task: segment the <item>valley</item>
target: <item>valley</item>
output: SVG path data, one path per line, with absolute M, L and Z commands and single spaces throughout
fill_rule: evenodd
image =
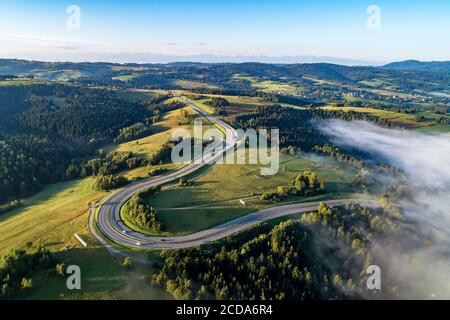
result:
M 28 275 L 34 284 L 33 290 L 23 295 L 18 287 L 7 293 L 14 297 L 28 299 L 155 299 L 201 297 L 224 298 L 241 297 L 237 291 L 227 292 L 223 286 L 190 273 L 190 262 L 177 268 L 189 268 L 181 278 L 170 270 L 174 266 L 170 256 L 201 255 L 215 264 L 211 251 L 234 263 L 237 256 L 244 262 L 260 249 L 250 249 L 263 238 L 271 237 L 271 252 L 279 252 L 278 241 L 292 252 L 300 242 L 290 242 L 289 238 L 279 238 L 278 231 L 294 238 L 303 233 L 302 243 L 310 258 L 301 260 L 285 252 L 293 264 L 310 270 L 293 278 L 315 277 L 315 285 L 307 284 L 311 297 L 364 297 L 353 282 L 364 281 L 358 274 L 369 260 L 381 257 L 378 247 L 381 243 L 393 243 L 417 222 L 395 203 L 403 201 L 406 193 L 412 198 L 416 190 L 404 190 L 410 180 L 408 169 L 352 142 L 343 143 L 327 131 L 337 121 L 374 124 L 383 129 L 439 138 L 449 133 L 449 101 L 445 94 L 435 95 L 449 83 L 444 73 L 430 76 L 425 86 L 422 72 L 385 67 L 348 67 L 328 64 L 282 65 L 258 64 L 171 64 L 161 65 L 77 64 L 65 65 L 0 59 L 0 70 L 6 74 L 0 81 L 0 184 L 2 209 L 0 215 L 0 255 L 7 256 L 16 250 L 32 252 L 45 248 L 55 260 L 65 265 L 78 264 L 83 270 L 85 286 L 81 292 L 67 292 L 63 278 L 46 275 L 48 270 L 40 269 Z M 171 152 L 180 141 L 172 141 L 173 132 L 181 129 L 193 134 L 196 121 L 220 134 L 240 129 L 279 129 L 279 167 L 276 175 L 262 175 L 260 169 L 267 165 L 250 159 L 250 141 L 235 136 L 231 143 L 223 142 L 222 152 L 242 144 L 245 154 L 241 164 L 179 164 L 171 162 Z M 323 252 L 306 239 L 323 233 L 340 243 L 343 249 L 338 258 L 354 267 L 334 272 L 323 260 L 319 271 L 310 265 Z M 413 238 L 414 248 L 420 248 L 427 240 Z M 187 288 L 181 281 L 203 283 L 203 289 L 195 285 Z M 321 295 L 322 286 L 329 286 L 332 296 Z M 197 269 L 214 274 L 207 265 L 195 265 Z M 75 233 L 87 242 L 86 248 L 74 237 Z M 248 289 L 242 299 L 258 294 Z M 358 231 L 361 225 L 368 229 L 369 236 Z M 399 297 L 393 289 L 384 297 Z M 334 278 L 325 284 L 322 276 Z M 0 269 L 9 267 L 3 259 Z M 280 297 L 278 292 L 264 294 Z M 267 262 L 274 271 L 279 267 Z M 259 145 L 258 151 L 269 152 Z M 337 250 L 326 245 L 324 250 Z

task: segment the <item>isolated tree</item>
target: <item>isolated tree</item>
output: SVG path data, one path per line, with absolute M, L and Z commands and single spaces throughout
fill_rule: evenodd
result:
M 21 282 L 21 289 L 24 291 L 28 291 L 33 287 L 33 283 L 31 279 L 27 278 L 24 277 Z
M 61 264 L 57 264 L 55 268 L 55 271 L 58 276 L 63 277 L 65 274 L 65 267 L 64 263 L 59 263 Z
M 128 257 L 125 257 L 122 261 L 122 266 L 127 270 L 132 270 L 134 268 L 134 264 L 132 260 Z

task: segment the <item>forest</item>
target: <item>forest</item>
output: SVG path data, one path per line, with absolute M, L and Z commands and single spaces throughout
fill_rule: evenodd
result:
M 162 96 L 154 99 L 150 98 L 134 103 L 121 99 L 114 91 L 105 89 L 95 89 L 64 84 L 52 83 L 52 84 L 0 87 L 0 201 L 11 200 L 28 196 L 40 190 L 44 184 L 96 174 L 110 175 L 124 169 L 134 168 L 147 163 L 145 158 L 135 158 L 132 154 L 120 155 L 115 154 L 105 155 L 96 155 L 99 148 L 115 140 L 121 142 L 151 132 L 154 119 L 164 112 L 181 107 L 179 103 L 163 104 L 162 101 L 168 96 Z
M 383 241 L 397 237 L 402 223 L 402 216 L 392 217 L 381 209 L 373 209 L 363 208 L 357 205 L 347 205 L 331 208 L 322 203 L 316 211 L 304 215 L 298 220 L 291 219 L 271 225 L 267 223 L 236 235 L 219 242 L 197 248 L 165 251 L 160 254 L 164 261 L 159 272 L 152 277 L 152 282 L 163 287 L 176 298 L 191 299 L 289 299 L 297 300 L 320 299 L 381 298 L 381 295 L 395 297 L 395 291 L 373 292 L 366 291 L 365 284 L 367 276 L 364 271 L 376 258 L 374 249 Z
M 252 128 L 256 129 L 263 128 L 278 128 L 280 131 L 280 148 L 286 150 L 292 148 L 299 149 L 306 152 L 310 152 L 317 146 L 322 146 L 326 144 L 331 144 L 328 137 L 317 128 L 315 124 L 318 120 L 331 119 L 341 119 L 350 121 L 355 120 L 368 120 L 391 128 L 392 123 L 363 113 L 351 112 L 347 112 L 336 110 L 332 111 L 314 108 L 308 109 L 302 109 L 286 108 L 276 104 L 275 105 L 259 106 L 255 112 L 245 113 L 231 116 L 231 122 L 235 127 L 242 128 Z
M 163 225 L 158 219 L 156 213 L 156 209 L 149 204 L 149 200 L 157 193 L 160 191 L 161 187 L 155 187 L 139 193 L 135 195 L 128 201 L 127 201 L 122 210 L 125 215 L 135 224 L 141 227 L 150 231 L 157 232 L 163 230 Z

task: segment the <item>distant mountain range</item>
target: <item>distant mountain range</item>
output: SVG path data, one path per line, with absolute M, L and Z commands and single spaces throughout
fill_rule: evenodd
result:
M 292 64 L 315 63 L 327 63 L 344 65 L 349 66 L 359 66 L 380 65 L 380 63 L 351 59 L 341 58 L 327 56 L 299 55 L 291 56 L 278 56 L 256 55 L 237 55 L 233 56 L 229 55 L 223 55 L 203 54 L 187 56 L 177 56 L 155 55 L 149 56 L 144 54 L 144 56 L 137 56 L 135 61 L 154 61 L 163 63 L 167 63 L 177 61 L 187 61 L 205 63 L 252 63 L 250 62 L 273 64 Z
M 85 65 L 116 65 L 120 64 L 135 65 L 159 65 L 163 64 L 176 65 L 192 65 L 228 63 L 235 63 L 233 64 L 246 63 L 283 64 L 299 65 L 308 64 L 320 65 L 322 66 L 328 64 L 346 66 L 372 66 L 385 69 L 404 71 L 443 72 L 450 72 L 450 61 L 438 61 L 424 62 L 416 60 L 408 60 L 390 63 L 383 65 L 379 63 L 331 57 L 305 56 L 281 56 L 277 57 L 263 56 L 221 56 L 205 54 L 203 55 L 181 56 L 170 56 L 155 54 L 134 54 L 129 60 L 125 60 L 121 54 L 112 54 L 107 61 L 121 61 L 119 62 L 95 62 L 91 58 L 89 61 L 77 62 L 48 62 L 32 60 L 12 59 L 0 59 L 0 73 L 4 74 L 6 70 L 10 68 L 17 72 L 17 68 L 24 72 L 29 71 L 30 67 L 39 68 L 59 68 L 77 65 L 79 67 Z M 130 61 L 156 61 L 153 63 L 127 63 Z M 105 61 L 100 59 L 96 61 Z
M 342 58 L 327 56 L 300 55 L 284 56 L 252 55 L 220 55 L 210 54 L 180 55 L 171 55 L 152 53 L 97 53 L 93 52 L 80 57 L 78 53 L 69 51 L 65 52 L 66 61 L 81 62 L 95 62 L 99 61 L 117 63 L 125 63 L 134 62 L 142 64 L 164 64 L 183 61 L 202 63 L 248 63 L 253 62 L 257 63 L 278 64 L 322 63 L 329 63 L 350 66 L 371 66 L 380 65 L 383 63 Z M 33 56 L 33 59 L 29 57 L 23 57 L 25 60 L 40 60 L 38 56 Z M 40 59 L 46 61 L 48 59 Z M 58 59 L 56 61 L 62 61 Z

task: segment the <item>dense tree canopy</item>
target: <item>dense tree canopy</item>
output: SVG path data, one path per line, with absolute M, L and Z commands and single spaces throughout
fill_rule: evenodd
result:
M 96 152 L 99 146 L 112 142 L 114 138 L 119 142 L 151 134 L 154 116 L 158 118 L 160 114 L 180 107 L 181 103 L 175 102 L 168 104 L 161 103 L 167 96 L 144 99 L 137 104 L 122 99 L 112 90 L 90 88 L 53 83 L 39 85 L 0 87 L 0 201 L 28 196 L 39 190 L 43 184 L 97 174 L 110 175 L 123 170 L 148 164 L 147 159 L 129 154 L 113 154 L 97 157 Z M 164 151 L 161 156 L 166 157 Z M 153 160 L 160 162 L 159 158 Z
M 132 196 L 130 200 L 127 201 L 123 208 L 124 214 L 135 224 L 144 229 L 157 232 L 162 230 L 163 226 L 161 222 L 157 219 L 156 212 L 155 208 L 150 205 L 149 201 L 156 193 L 160 191 L 160 187 L 155 187 L 139 193 Z
M 368 292 L 365 287 L 366 267 L 373 263 L 372 248 L 380 245 L 376 242 L 397 234 L 400 220 L 390 217 L 382 210 L 366 209 L 356 205 L 352 205 L 330 208 L 322 203 L 315 212 L 303 215 L 300 220 L 289 220 L 272 227 L 268 223 L 214 244 L 205 245 L 200 248 L 165 251 L 161 254 L 164 261 L 161 271 L 153 276 L 152 281 L 164 287 L 177 298 L 254 299 L 337 299 L 372 297 L 380 297 L 380 292 Z M 386 295 L 395 293 L 385 290 Z

